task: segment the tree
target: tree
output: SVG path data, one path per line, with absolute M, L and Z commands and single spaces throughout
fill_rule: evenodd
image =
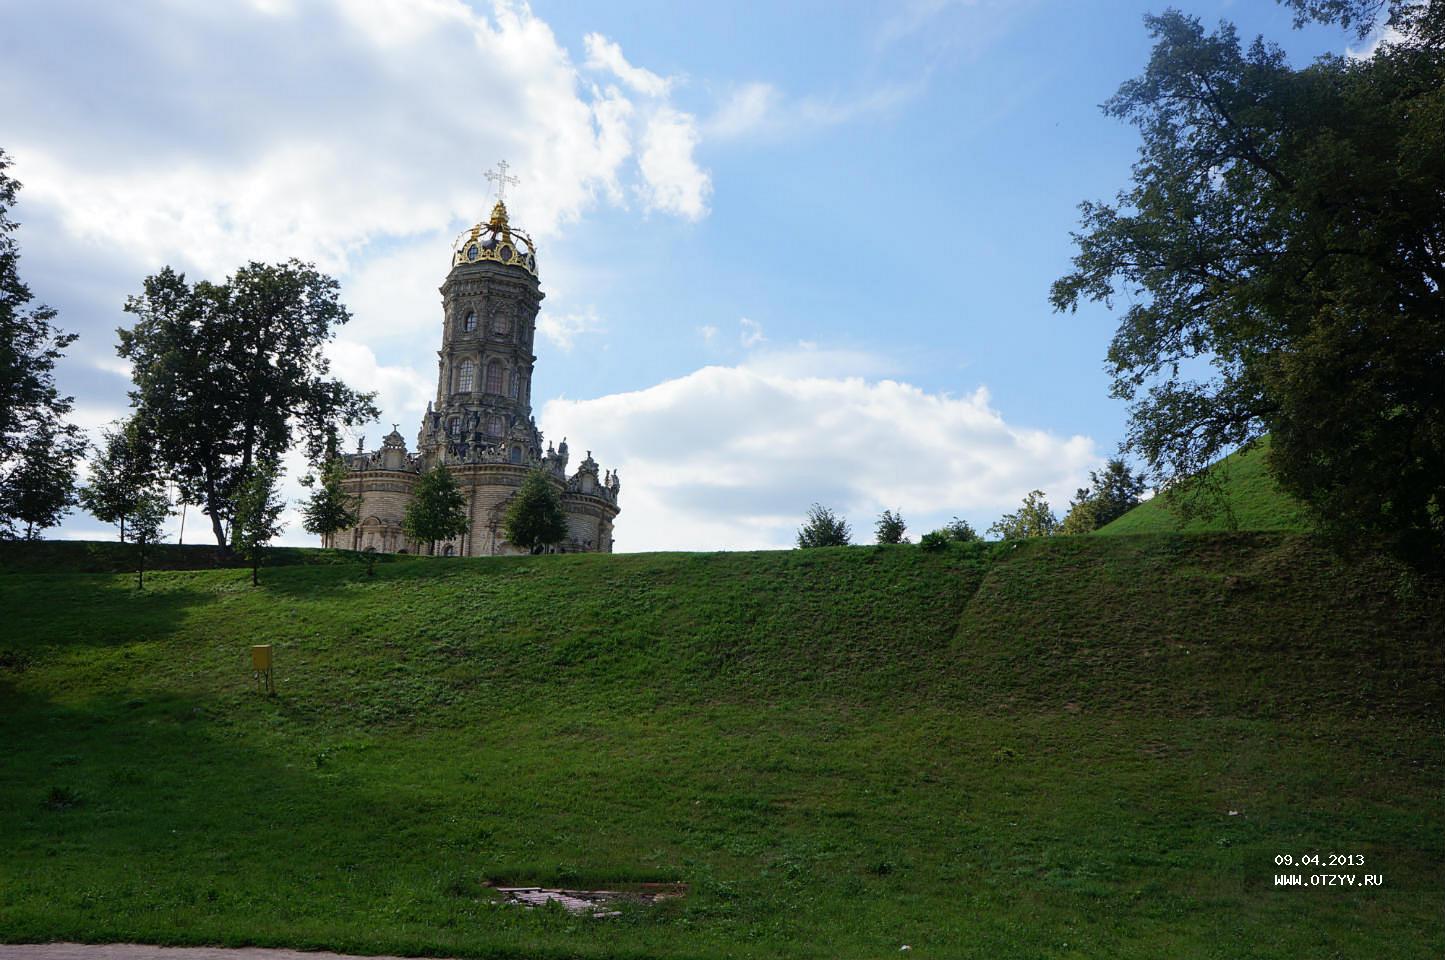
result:
M 968 522 L 955 516 L 950 523 L 946 524 L 936 532 L 942 534 L 948 541 L 964 543 L 973 542 L 981 539 L 979 535 Z
M 1146 483 L 1143 476 L 1134 474 L 1121 459 L 1115 458 L 1108 461 L 1103 471 L 1090 471 L 1090 486 L 1078 490 L 1063 521 L 1059 532 L 1068 535 L 1091 532 L 1113 521 L 1141 502 Z
M 990 527 L 988 532 L 1005 540 L 1050 536 L 1058 532 L 1059 522 L 1046 501 L 1042 490 L 1033 490 L 1026 495 L 1019 510 L 1004 516 Z
M 437 541 L 465 534 L 470 528 L 466 499 L 445 463 L 438 462 L 433 468 L 420 476 L 413 487 L 412 498 L 404 514 L 403 529 L 409 537 L 429 544 L 429 553 L 435 554 Z
M 74 467 L 85 445 L 76 427 L 64 421 L 73 406 L 73 398 L 60 395 L 53 378 L 54 367 L 76 335 L 62 333 L 52 325 L 57 311 L 44 305 L 26 308 L 33 296 L 18 274 L 19 246 L 13 235 L 19 225 L 8 217 L 22 185 L 6 174 L 12 160 L 0 149 L 0 536 L 15 536 L 17 522 L 25 524 L 27 538 L 56 523 L 73 502 Z
M 130 513 L 132 538 L 136 546 L 138 589 L 144 589 L 145 562 L 149 546 L 162 540 L 162 526 L 171 513 L 170 502 L 159 489 L 151 488 L 141 493 L 132 503 Z M 253 567 L 253 584 L 255 581 L 255 571 Z
M 900 544 L 910 542 L 905 535 L 906 525 L 901 515 L 885 509 L 876 524 L 876 539 L 878 544 Z
M 322 469 L 318 487 L 303 505 L 303 528 L 309 532 L 326 538 L 346 529 L 356 526 L 360 519 L 358 510 L 359 498 L 345 491 L 346 465 L 340 457 L 332 457 Z
M 199 503 L 209 517 L 217 543 L 225 546 L 239 488 L 258 463 L 277 460 L 300 438 L 313 465 L 335 457 L 339 424 L 354 425 L 377 417 L 373 394 L 358 393 L 332 377 L 323 347 L 351 317 L 338 298 L 338 283 L 308 264 L 293 260 L 274 265 L 251 262 L 221 284 L 200 281 L 193 285 L 169 267 L 145 279 L 141 293 L 128 299 L 124 309 L 137 317 L 134 327 L 119 330 L 118 354 L 133 364 L 132 404 L 155 439 L 157 456 L 175 478 L 185 502 Z
M 279 467 L 274 460 L 259 462 L 251 466 L 236 490 L 231 528 L 231 548 L 251 564 L 253 586 L 259 585 L 259 569 L 267 546 L 286 526 L 279 518 L 286 505 L 278 490 Z
M 75 483 L 75 467 L 84 443 L 62 425 L 59 434 L 51 423 L 41 423 L 34 428 L 20 452 L 20 457 L 6 477 L 0 504 L 0 511 L 11 522 L 24 523 L 24 539 L 36 539 L 42 530 L 57 525 L 76 502 Z
M 134 416 L 103 432 L 103 441 L 91 463 L 90 480 L 79 492 L 79 501 L 84 508 L 101 521 L 118 525 L 120 540 L 126 542 L 126 521 L 135 512 L 138 500 L 153 488 L 157 482 L 156 469 L 150 440 L 145 436 L 142 423 Z
M 559 498 L 546 473 L 540 470 L 533 470 L 527 476 L 518 492 L 509 503 L 504 520 L 505 538 L 513 544 L 535 553 L 562 541 L 567 535 L 568 530 L 565 516 Z
M 1445 565 L 1445 278 L 1445 5 L 1421 0 L 1289 0 L 1300 19 L 1332 19 L 1362 31 L 1385 8 L 1401 37 L 1378 46 L 1367 60 L 1327 55 L 1298 70 L 1261 38 L 1244 50 L 1230 24 L 1207 35 L 1197 20 L 1175 12 L 1145 19 L 1156 45 L 1144 75 L 1124 84 L 1104 109 L 1139 126 L 1143 140 L 1131 187 L 1111 203 L 1084 203 L 1073 271 L 1052 285 L 1054 308 L 1074 310 L 1084 300 L 1130 299 L 1108 352 L 1114 395 L 1131 403 L 1127 443 L 1185 504 L 1208 483 L 1204 468 L 1232 449 L 1271 435 L 1269 469 L 1284 489 L 1309 505 L 1320 528 L 1341 542 L 1376 536 L 1411 563 Z
M 808 513 L 807 522 L 797 531 L 797 548 L 807 548 L 850 545 L 851 530 L 845 519 L 834 514 L 832 510 L 814 502 Z

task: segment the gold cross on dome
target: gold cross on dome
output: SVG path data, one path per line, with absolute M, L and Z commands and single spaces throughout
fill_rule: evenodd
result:
M 485 177 L 496 184 L 496 194 L 498 202 L 503 202 L 505 190 L 508 184 L 515 185 L 519 184 L 519 179 L 514 176 L 508 176 L 507 171 L 510 165 L 503 159 L 497 165 L 498 169 L 494 171 L 485 171 Z

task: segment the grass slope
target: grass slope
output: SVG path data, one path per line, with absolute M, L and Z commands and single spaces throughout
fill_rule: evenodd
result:
M 910 944 L 913 957 L 1440 957 L 1443 866 L 1440 606 L 1396 600 L 1394 572 L 1381 565 L 1343 566 L 1300 536 L 1240 535 L 1056 539 L 928 554 L 910 546 L 759 553 L 402 561 L 379 566 L 301 565 L 271 569 L 258 589 L 238 570 L 161 572 L 143 595 L 121 574 L 0 575 L 7 625 L 0 644 L 0 941 L 64 939 L 279 945 L 486 957 L 881 957 Z M 494 905 L 482 878 L 584 885 L 686 880 L 687 899 L 603 921 Z M 1363 854 L 1366 867 L 1322 872 L 1383 874 L 1383 888 L 1275 889 L 1276 854 Z M 246 646 L 276 643 L 280 694 L 271 700 L 249 690 Z
M 1230 530 L 1307 532 L 1313 527 L 1303 506 L 1279 488 L 1265 467 L 1269 446 L 1267 437 L 1253 449 L 1232 454 L 1208 469 L 1219 478 L 1224 508 L 1210 516 L 1183 519 L 1166 496 L 1158 496 L 1138 506 L 1096 532 L 1105 535 L 1178 532 L 1225 532 Z

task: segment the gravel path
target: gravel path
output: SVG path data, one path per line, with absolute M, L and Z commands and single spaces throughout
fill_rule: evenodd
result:
M 0 960 L 402 960 L 394 957 L 355 958 L 328 952 L 307 952 L 283 949 L 199 947 L 164 947 L 133 944 L 104 944 L 50 943 L 46 944 L 0 944 Z

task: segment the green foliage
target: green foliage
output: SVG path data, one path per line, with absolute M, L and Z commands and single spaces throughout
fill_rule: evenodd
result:
M 145 565 L 149 548 L 161 540 L 163 523 L 171 515 L 171 507 L 168 499 L 162 492 L 152 487 L 141 492 L 132 503 L 130 510 L 132 538 L 136 546 L 137 566 L 137 588 L 143 590 Z
M 157 481 L 152 438 L 145 435 L 143 422 L 133 416 L 103 431 L 103 441 L 91 463 L 89 481 L 79 492 L 79 501 L 84 508 L 102 522 L 119 525 L 119 539 L 124 543 L 127 539 L 126 524 L 128 519 L 135 511 L 139 500 L 153 489 Z
M 1090 486 L 1078 490 L 1058 532 L 1067 535 L 1090 533 L 1112 522 L 1139 504 L 1146 489 L 1146 483 L 1142 475 L 1135 475 L 1121 459 L 1116 458 L 1108 461 L 1103 471 L 1090 471 Z
M 286 505 L 278 490 L 279 466 L 273 460 L 253 466 L 236 491 L 231 529 L 231 547 L 250 562 L 253 586 L 259 585 L 259 570 L 267 545 L 283 531 L 285 524 L 279 519 Z
M 83 448 L 83 441 L 65 425 L 57 428 L 51 423 L 45 422 L 37 425 L 28 435 L 20 451 L 19 462 L 12 465 L 0 487 L 0 529 L 11 523 L 25 525 L 24 538 L 36 538 L 42 530 L 56 525 L 77 501 L 75 489 L 75 468 Z
M 472 957 L 882 957 L 909 942 L 916 957 L 1204 957 L 1218 954 L 1223 929 L 1261 960 L 1333 955 L 1418 960 L 1440 956 L 1439 892 L 1445 873 L 1440 821 L 1441 608 L 1399 602 L 1393 564 L 1346 564 L 1301 536 L 1048 538 L 997 547 L 538 557 L 379 561 L 372 579 L 355 562 L 271 567 L 260 589 L 236 569 L 148 573 L 144 594 L 129 575 L 0 574 L 3 774 L 0 778 L 1 943 L 80 940 L 322 947 L 354 954 Z M 592 886 L 663 880 L 688 883 L 685 899 L 603 921 L 494 905 L 483 880 Z M 1272 891 L 1276 853 L 1333 849 L 1349 835 L 1387 878 L 1384 890 Z M 257 696 L 246 657 L 252 642 L 276 645 L 278 697 Z M 40 806 L 53 784 L 86 801 L 57 813 Z
M 797 548 L 808 548 L 850 545 L 851 529 L 845 518 L 835 515 L 832 510 L 814 502 L 808 513 L 807 522 L 797 531 Z
M 1239 530 L 1308 532 L 1313 528 L 1308 512 L 1300 503 L 1282 491 L 1267 469 L 1270 440 L 1267 436 L 1249 449 L 1236 452 L 1209 468 L 1210 476 L 1181 494 L 1170 489 L 1131 510 L 1097 532 L 1108 535 L 1138 533 L 1188 532 L 1197 533 Z M 1211 499 L 1211 507 L 1206 512 L 1194 509 L 1185 497 L 1199 495 L 1201 491 Z
M 184 501 L 203 505 L 218 544 L 224 544 L 239 488 L 256 463 L 278 460 L 300 437 L 313 464 L 335 456 L 337 426 L 359 424 L 377 416 L 372 394 L 360 394 L 330 376 L 324 346 L 351 317 L 339 299 L 337 281 L 294 259 L 284 264 L 249 263 L 220 285 L 204 281 L 192 284 L 169 267 L 145 279 L 142 293 L 127 300 L 126 311 L 137 317 L 133 328 L 119 330 L 118 354 L 133 364 L 132 403 L 155 440 L 157 456 L 180 486 Z
M 920 546 L 924 551 L 933 552 L 945 550 L 952 539 L 945 530 L 936 530 L 923 535 L 920 540 Z
M 878 544 L 900 544 L 910 542 L 905 535 L 906 524 L 901 515 L 890 510 L 885 510 L 876 523 L 876 539 Z
M 566 518 L 552 481 L 546 472 L 538 469 L 530 472 L 517 493 L 508 504 L 504 520 L 505 538 L 511 543 L 532 552 L 539 552 L 564 540 L 568 532 Z
M 76 335 L 62 333 L 52 325 L 57 311 L 44 305 L 26 308 L 33 295 L 18 273 L 19 244 L 13 235 L 19 225 L 9 218 L 21 185 L 6 173 L 12 160 L 0 149 L 0 537 L 16 536 L 21 525 L 27 538 L 56 523 L 74 503 L 74 473 L 85 444 L 75 425 L 64 422 L 73 405 L 73 398 L 61 396 L 54 382 L 54 367 Z
M 412 498 L 408 504 L 403 518 L 403 528 L 408 537 L 428 544 L 431 553 L 435 554 L 437 541 L 463 535 L 470 529 L 470 522 L 466 509 L 466 499 L 445 463 L 439 461 L 433 468 L 420 476 L 413 487 Z
M 1026 495 L 1018 511 L 1004 515 L 989 528 L 989 534 L 1005 540 L 1010 540 L 1052 536 L 1059 531 L 1060 524 L 1044 497 L 1043 490 L 1033 490 Z
M 1396 2 L 1388 5 L 1405 34 L 1362 60 L 1331 56 L 1294 70 L 1279 49 L 1260 40 L 1243 50 L 1231 25 L 1208 35 L 1196 20 L 1174 11 L 1145 21 L 1157 44 L 1144 75 L 1123 85 L 1105 110 L 1138 126 L 1144 139 L 1132 186 L 1113 203 L 1084 203 L 1074 271 L 1054 284 L 1051 298 L 1057 310 L 1126 293 L 1130 301 L 1108 353 L 1116 395 L 1132 404 L 1128 443 L 1167 485 L 1189 484 L 1225 452 L 1270 432 L 1274 445 L 1270 466 L 1282 487 L 1310 507 L 1321 530 L 1342 543 L 1384 537 L 1398 554 L 1421 566 L 1445 565 L 1445 412 L 1439 387 L 1445 338 L 1445 204 L 1445 57 L 1445 5 Z M 1379 5 L 1353 0 L 1298 0 L 1292 4 L 1301 17 L 1335 19 L 1358 28 Z M 1193 379 L 1203 363 L 1214 369 Z
M 952 542 L 969 543 L 979 541 L 981 537 L 968 522 L 955 516 L 952 520 L 938 531 L 943 534 Z
M 340 457 L 333 457 L 323 466 L 317 487 L 302 507 L 304 529 L 324 538 L 343 530 L 353 527 L 359 523 L 359 498 L 345 491 L 346 468 L 345 463 Z

